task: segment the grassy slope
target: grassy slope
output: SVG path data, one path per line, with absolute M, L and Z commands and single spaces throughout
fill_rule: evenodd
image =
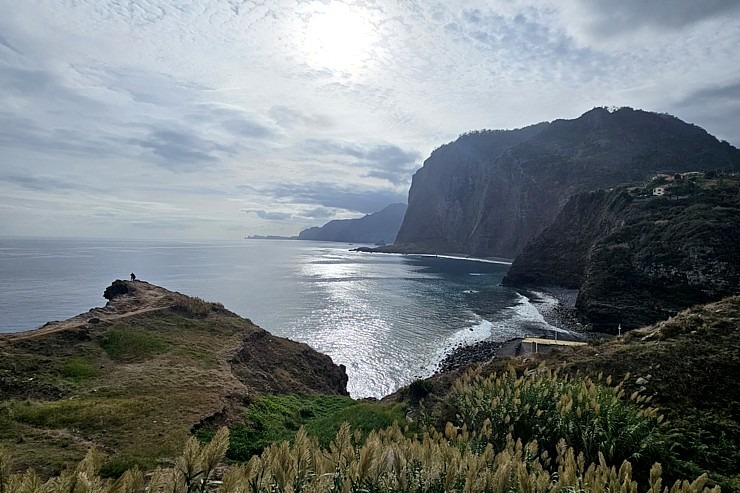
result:
M 502 371 L 512 365 L 519 373 L 543 365 L 570 373 L 577 372 L 595 377 L 600 373 L 612 375 L 617 382 L 629 374 L 625 388 L 628 394 L 641 389 L 643 394 L 653 396 L 653 403 L 667 419 L 665 430 L 670 434 L 677 460 L 668 474 L 681 477 L 694 477 L 704 471 L 721 484 L 724 491 L 740 491 L 740 476 L 737 471 L 740 460 L 740 388 L 737 384 L 737 377 L 740 373 L 740 357 L 738 353 L 740 330 L 740 297 L 731 297 L 719 302 L 686 310 L 670 320 L 630 332 L 624 337 L 582 347 L 560 349 L 547 354 L 498 359 L 475 370 L 484 375 Z M 460 373 L 448 373 L 434 378 L 424 385 L 425 403 L 440 423 L 455 418 L 448 396 L 451 385 Z M 387 400 L 414 402 L 414 389 L 405 388 Z
M 12 449 L 18 469 L 32 466 L 47 475 L 81 459 L 91 445 L 98 445 L 109 457 L 108 472 L 113 473 L 135 462 L 147 467 L 178 455 L 193 427 L 214 416 L 231 413 L 232 419 L 251 398 L 288 386 L 298 392 L 342 393 L 342 371 L 331 364 L 330 360 L 304 345 L 269 335 L 249 321 L 232 314 L 220 306 L 137 282 L 135 295 L 121 298 L 104 309 L 26 334 L 0 337 L 0 445 Z M 317 364 L 335 379 L 297 375 L 280 369 L 282 362 L 308 365 Z M 256 352 L 261 359 L 251 364 L 247 362 Z

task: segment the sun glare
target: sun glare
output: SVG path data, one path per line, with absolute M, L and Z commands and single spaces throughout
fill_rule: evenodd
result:
M 322 5 L 312 14 L 307 23 L 303 48 L 305 49 L 308 63 L 315 68 L 322 68 L 352 74 L 356 74 L 366 63 L 370 58 L 372 48 L 377 39 L 377 34 L 367 14 L 362 8 L 351 6 L 336 1 L 326 5 Z

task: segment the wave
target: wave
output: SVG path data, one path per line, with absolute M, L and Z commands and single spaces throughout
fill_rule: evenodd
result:
M 462 256 L 446 255 L 435 255 L 435 257 L 440 258 L 459 260 L 464 260 L 474 262 L 487 263 L 505 265 L 512 265 L 511 261 L 498 260 L 488 259 L 473 257 Z
M 472 325 L 459 330 L 448 336 L 431 356 L 428 364 L 424 365 L 425 377 L 430 376 L 437 371 L 442 361 L 459 347 L 471 346 L 477 343 L 488 340 L 496 340 L 502 342 L 515 338 L 531 336 L 534 330 L 542 330 L 561 333 L 570 333 L 570 331 L 549 324 L 529 298 L 518 293 L 518 298 L 514 306 L 507 307 L 503 312 L 501 319 L 492 321 L 480 317 L 476 320 L 471 320 Z M 555 298 L 543 293 L 537 293 L 538 303 L 546 304 L 549 309 L 553 307 L 559 302 Z M 465 290 L 465 294 L 476 290 Z
M 562 333 L 570 333 L 570 331 L 554 326 L 547 322 L 540 311 L 532 302 L 528 297 L 517 293 L 518 297 L 516 305 L 507 309 L 512 310 L 516 313 L 520 322 L 525 323 L 529 323 L 539 329 Z M 539 301 L 537 302 L 545 305 L 542 309 L 551 310 L 559 303 L 557 299 L 545 293 L 536 293 Z
M 430 376 L 437 371 L 442 361 L 457 348 L 473 345 L 491 338 L 494 325 L 491 321 L 481 318 L 473 321 L 474 325 L 466 327 L 455 332 L 447 337 L 436 351 L 432 354 L 428 363 L 424 367 L 426 375 L 424 377 Z

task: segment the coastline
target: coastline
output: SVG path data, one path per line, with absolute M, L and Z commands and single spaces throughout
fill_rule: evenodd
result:
M 403 251 L 388 249 L 390 245 L 385 247 L 360 247 L 348 250 L 352 252 L 365 253 L 379 253 L 388 255 L 407 256 L 450 259 L 457 260 L 466 260 L 476 262 L 491 263 L 505 265 L 512 265 L 513 259 L 501 257 L 476 257 L 468 255 L 464 253 L 447 252 L 439 253 L 435 253 L 419 251 Z
M 522 295 L 528 298 L 545 320 L 552 325 L 573 332 L 581 334 L 586 330 L 586 326 L 579 321 L 576 313 L 575 306 L 578 290 L 553 287 L 535 287 L 537 288 L 515 289 Z
M 566 332 L 557 332 L 557 339 L 577 341 L 589 341 L 609 336 L 588 331 L 586 326 L 578 321 L 575 311 L 575 302 L 578 292 L 577 290 L 561 288 L 543 288 L 539 287 L 535 289 L 517 289 L 518 293 L 527 298 L 547 323 Z M 516 356 L 523 354 L 522 342 L 524 338 L 513 338 L 506 341 L 485 340 L 468 346 L 459 346 L 452 349 L 440 363 L 435 375 L 465 368 L 471 365 L 485 363 L 497 358 Z M 553 338 L 553 332 L 543 330 L 540 336 L 546 338 Z

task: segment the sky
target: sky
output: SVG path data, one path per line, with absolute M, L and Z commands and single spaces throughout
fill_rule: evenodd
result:
M 62 237 L 236 239 L 253 234 L 295 235 L 302 229 L 336 219 L 358 217 L 406 199 L 412 175 L 435 148 L 472 129 L 517 128 L 543 121 L 576 117 L 596 106 L 625 106 L 672 114 L 740 147 L 740 0 L 569 0 L 547 1 L 285 0 L 0 0 L 0 235 Z

